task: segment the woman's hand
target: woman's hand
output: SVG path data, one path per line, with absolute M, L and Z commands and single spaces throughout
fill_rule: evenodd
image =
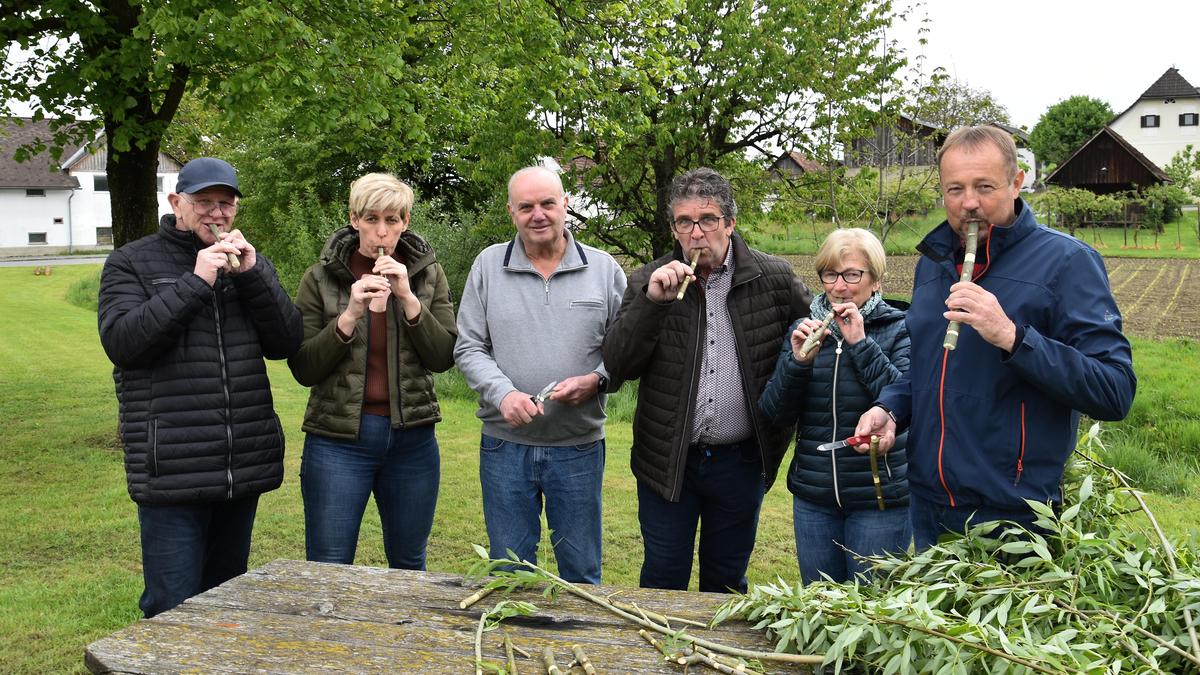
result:
M 797 362 L 803 364 L 811 363 L 815 358 L 821 347 L 820 342 L 806 354 L 804 358 L 800 358 L 800 352 L 805 341 L 812 332 L 818 330 L 823 330 L 824 334 L 819 338 L 822 342 L 831 332 L 826 329 L 822 329 L 822 322 L 809 318 L 804 318 L 791 333 L 790 338 L 793 359 Z
M 350 286 L 350 299 L 346 309 L 338 316 L 337 327 L 342 334 L 348 336 L 352 335 L 357 324 L 365 314 L 370 304 L 374 301 L 380 299 L 386 300 L 391 291 L 390 284 L 385 277 L 374 275 L 365 275 Z
M 841 334 L 848 345 L 855 345 L 866 337 L 864 321 L 858 306 L 852 302 L 832 304 L 833 311 L 837 317 Z

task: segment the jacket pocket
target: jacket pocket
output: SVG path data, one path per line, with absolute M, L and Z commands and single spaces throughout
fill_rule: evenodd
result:
M 571 300 L 569 304 L 570 309 L 582 309 L 586 310 L 591 309 L 604 309 L 605 305 L 604 301 L 600 299 L 587 298 L 581 299 Z
M 150 443 L 149 462 L 149 473 L 151 477 L 156 477 L 159 475 L 158 466 L 158 440 L 157 436 L 158 426 L 158 418 L 151 418 L 149 431 Z
M 274 455 L 274 459 L 280 460 L 284 457 L 285 451 L 285 434 L 279 417 L 277 414 L 273 413 L 274 422 L 277 442 L 277 449 Z
M 1016 461 L 1015 462 L 1015 476 L 1013 484 L 1015 486 L 1019 485 L 1023 471 L 1023 464 L 1026 442 L 1025 415 L 1025 404 L 1023 400 L 1020 404 L 1019 429 L 1019 434 Z
M 573 445 L 574 449 L 581 454 L 594 452 L 602 448 L 604 443 L 603 438 L 592 442 Z

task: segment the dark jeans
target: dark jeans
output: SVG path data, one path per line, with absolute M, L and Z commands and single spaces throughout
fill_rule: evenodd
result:
M 948 532 L 962 534 L 969 527 L 988 521 L 1005 520 L 1017 522 L 1031 530 L 1036 516 L 1030 509 L 1013 510 L 977 505 L 959 507 L 955 508 L 925 500 L 913 494 L 910 498 L 910 513 L 915 549 L 919 551 L 936 544 L 939 537 Z
M 889 508 L 883 511 L 873 508 L 846 510 L 833 505 L 823 505 L 793 496 L 794 528 L 797 556 L 802 578 L 805 584 L 823 580 L 822 573 L 837 582 L 844 582 L 867 571 L 856 555 L 871 555 L 906 551 L 912 539 L 909 512 L 906 507 Z
M 641 587 L 686 590 L 690 579 L 697 526 L 699 522 L 699 590 L 711 592 L 745 592 L 747 588 L 746 570 L 754 546 L 759 512 L 765 491 L 761 458 L 754 441 L 718 446 L 694 445 L 689 448 L 682 492 L 678 502 L 667 501 L 638 480 L 638 514 L 644 546 L 644 559 L 640 579 Z
M 503 558 L 510 549 L 521 559 L 536 563 L 541 530 L 541 513 L 544 498 L 546 518 L 560 576 L 568 581 L 595 584 L 601 583 L 602 557 L 602 491 L 606 452 L 605 439 L 573 446 L 534 446 L 517 443 L 481 434 L 480 468 L 483 508 L 492 558 Z
M 145 589 L 138 604 L 148 619 L 174 607 L 189 598 L 212 588 L 246 571 L 259 494 L 231 501 L 188 505 L 138 505 Z
M 389 417 L 363 414 L 358 438 L 354 441 L 332 439 L 313 434 L 306 435 L 301 468 L 301 486 L 304 505 L 306 556 L 311 561 L 353 564 L 362 520 L 368 499 L 373 492 L 380 516 L 385 551 L 390 568 L 424 570 L 428 538 L 431 532 L 440 481 L 440 456 L 433 425 L 404 429 L 392 429 Z

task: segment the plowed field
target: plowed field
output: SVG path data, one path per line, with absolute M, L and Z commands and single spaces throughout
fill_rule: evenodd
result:
M 1200 338 L 1200 261 L 1189 260 L 1105 258 L 1112 287 L 1123 317 L 1123 328 L 1127 334 L 1145 338 L 1176 337 Z M 889 258 L 885 294 L 908 296 L 911 292 L 916 256 L 894 256 Z M 810 256 L 788 256 L 800 276 L 810 288 L 819 289 Z

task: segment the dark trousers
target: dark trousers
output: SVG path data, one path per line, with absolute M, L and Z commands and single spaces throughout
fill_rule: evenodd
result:
M 1031 509 L 1014 510 L 978 505 L 952 507 L 925 500 L 912 493 L 910 497 L 910 514 L 915 550 L 920 551 L 936 544 L 940 536 L 947 533 L 963 534 L 970 527 L 986 522 L 1001 520 L 1013 521 L 1023 525 L 1028 529 L 1036 529 L 1033 524 L 1036 517 Z
M 173 607 L 190 598 L 245 572 L 247 568 L 251 537 L 259 495 L 255 494 L 238 500 L 191 505 L 138 505 L 145 589 L 138 604 L 148 619 Z
M 717 446 L 694 445 L 689 448 L 682 491 L 679 502 L 669 502 L 638 480 L 639 519 L 644 545 L 644 560 L 639 584 L 646 588 L 686 590 L 690 579 L 697 526 L 700 530 L 699 553 L 699 590 L 710 592 L 745 592 L 747 588 L 746 570 L 754 546 L 759 512 L 765 491 L 761 458 L 754 441 Z

